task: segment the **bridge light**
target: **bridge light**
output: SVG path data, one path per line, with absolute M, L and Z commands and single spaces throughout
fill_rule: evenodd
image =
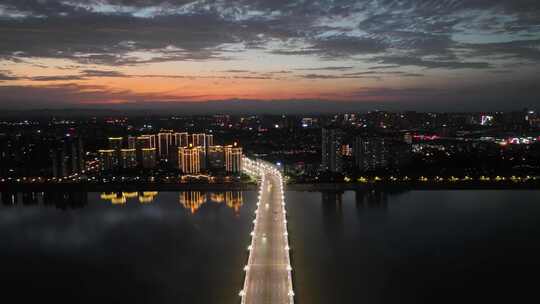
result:
M 247 265 L 244 267 L 244 271 L 248 271 L 249 269 L 249 265 Z
M 289 265 L 287 265 L 287 271 L 292 271 L 292 267 Z
M 294 297 L 294 293 L 292 289 L 290 291 L 289 289 L 288 295 L 292 297 L 293 295 Z
M 241 297 L 244 297 L 245 295 L 244 289 L 243 291 L 242 289 L 239 293 L 240 298 Z
M 287 244 L 284 249 L 287 251 L 291 250 L 290 249 L 290 248 Z

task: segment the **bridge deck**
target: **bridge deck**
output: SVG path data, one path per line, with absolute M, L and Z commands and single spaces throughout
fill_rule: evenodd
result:
M 278 172 L 269 169 L 262 171 L 258 205 L 254 222 L 254 229 L 252 233 L 252 242 L 250 246 L 250 253 L 246 269 L 246 276 L 243 289 L 241 293 L 243 304 L 262 304 L 266 303 L 277 304 L 293 303 L 293 297 L 288 238 L 285 209 L 281 176 Z

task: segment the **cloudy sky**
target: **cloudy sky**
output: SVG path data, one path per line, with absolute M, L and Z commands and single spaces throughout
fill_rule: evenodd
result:
M 250 107 L 274 102 L 286 112 L 288 104 L 306 104 L 365 105 L 403 109 L 478 110 L 499 110 L 540 107 L 540 0 L 220 0 L 0 0 L 0 108 L 13 109 L 118 106 L 165 104 L 177 105 L 188 102 L 222 101 L 235 100 L 236 105 L 244 100 Z

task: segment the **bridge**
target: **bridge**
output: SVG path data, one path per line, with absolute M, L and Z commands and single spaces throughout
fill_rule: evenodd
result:
M 254 227 L 251 233 L 251 243 L 248 248 L 249 252 L 248 262 L 244 268 L 245 274 L 244 286 L 240 293 L 242 304 L 294 304 L 294 295 L 292 283 L 292 268 L 290 262 L 288 235 L 282 175 L 273 165 L 259 160 L 254 161 L 244 157 L 243 162 L 244 171 L 260 180 L 257 207 L 255 212 Z

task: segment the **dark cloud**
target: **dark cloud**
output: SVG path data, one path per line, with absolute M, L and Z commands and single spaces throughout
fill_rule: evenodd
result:
M 351 66 L 326 66 L 328 67 L 323 67 L 305 68 L 298 68 L 294 70 L 303 71 L 341 71 L 348 70 L 354 68 Z
M 466 29 L 495 29 L 512 33 L 521 31 L 538 32 L 540 6 L 537 1 L 516 0 L 456 0 L 426 1 L 414 0 L 392 1 L 388 0 L 340 1 L 258 0 L 254 1 L 240 0 L 213 1 L 199 0 L 96 0 L 82 1 L 4 0 L 0 5 L 26 17 L 0 19 L 0 39 L 5 42 L 0 47 L 0 56 L 6 58 L 38 57 L 65 58 L 80 62 L 114 65 L 123 64 L 137 64 L 163 61 L 225 59 L 223 44 L 242 43 L 248 48 L 266 49 L 265 43 L 273 38 L 281 40 L 300 39 L 306 46 L 299 48 L 269 48 L 269 52 L 286 55 L 317 55 L 329 59 L 385 52 L 389 49 L 411 51 L 414 57 L 433 56 L 450 61 L 460 61 L 454 51 L 461 47 L 451 36 Z M 348 20 L 365 34 L 361 36 L 351 34 L 351 29 L 341 25 L 316 23 L 319 18 L 331 20 Z M 537 52 L 525 47 L 511 54 L 524 55 L 527 59 L 538 60 Z M 152 59 L 141 59 L 128 54 L 132 51 L 149 51 L 157 53 Z M 480 20 L 469 13 L 479 9 L 489 11 L 493 17 Z M 503 47 L 491 46 L 491 52 L 508 51 Z M 117 10 L 104 8 L 105 4 L 117 6 Z M 498 18 L 503 14 L 513 17 L 504 19 Z M 365 16 L 360 18 L 355 13 L 361 13 Z
M 454 69 L 486 69 L 491 67 L 490 62 L 480 62 L 450 61 L 428 60 L 420 58 L 415 57 L 403 56 L 382 56 L 380 57 L 376 57 L 374 61 L 381 64 L 393 64 L 401 66 L 415 66 L 425 68 L 431 68 Z
M 0 71 L 1 85 L 18 80 L 69 82 L 98 77 L 136 77 L 242 79 L 276 79 L 275 75 L 291 73 L 291 70 L 262 73 L 250 72 L 248 67 L 221 71 L 239 75 L 218 76 L 158 75 L 126 75 L 116 71 L 115 66 L 134 65 L 171 61 L 196 61 L 241 59 L 245 50 L 260 52 L 259 60 L 265 60 L 263 52 L 281 55 L 314 57 L 321 67 L 302 68 L 306 75 L 290 76 L 308 79 L 382 78 L 387 75 L 398 77 L 423 77 L 419 69 L 436 69 L 449 70 L 464 69 L 487 70 L 495 78 L 497 74 L 520 73 L 516 66 L 540 66 L 540 2 L 536 0 L 347 0 L 338 1 L 318 0 L 309 1 L 297 0 L 72 0 L 65 1 L 42 0 L 2 0 L 0 4 L 0 61 L 7 60 L 11 63 L 46 68 L 36 59 L 47 58 L 68 59 L 75 70 L 82 71 L 76 75 L 40 76 L 16 76 L 8 71 Z M 42 87 L 28 87 L 33 96 L 49 96 L 53 99 L 64 97 L 71 100 L 89 100 L 88 94 L 82 94 L 86 88 L 67 86 L 51 86 L 50 91 Z M 159 97 L 135 95 L 129 92 L 105 92 L 107 88 L 94 88 L 92 100 L 123 97 L 136 99 Z M 429 94 L 424 91 L 380 91 L 374 92 L 387 97 L 394 93 L 422 98 Z M 3 86 L 0 95 L 16 98 L 13 92 L 21 88 Z M 354 61 L 373 64 L 367 70 L 356 71 Z M 446 94 L 440 88 L 436 94 Z
M 102 70 L 83 70 L 83 74 L 88 77 L 126 77 L 128 76 L 118 71 Z
M 38 76 L 30 77 L 26 78 L 35 81 L 68 81 L 81 80 L 85 79 L 85 77 L 78 75 L 60 75 L 58 76 Z
M 365 78 L 372 79 L 380 79 L 380 77 L 374 76 L 367 76 L 363 74 L 354 75 L 352 74 L 335 75 L 321 74 L 305 74 L 307 75 L 302 75 L 298 76 L 301 78 L 308 79 L 367 79 Z
M 535 40 L 518 40 L 509 42 L 493 43 L 464 44 L 463 47 L 468 48 L 472 51 L 472 55 L 477 57 L 488 56 L 496 56 L 502 58 L 508 58 L 540 61 L 540 38 Z
M 4 72 L 5 71 L 0 71 L 0 82 L 3 81 L 16 80 L 19 78 L 14 76 L 13 76 L 8 73 Z

